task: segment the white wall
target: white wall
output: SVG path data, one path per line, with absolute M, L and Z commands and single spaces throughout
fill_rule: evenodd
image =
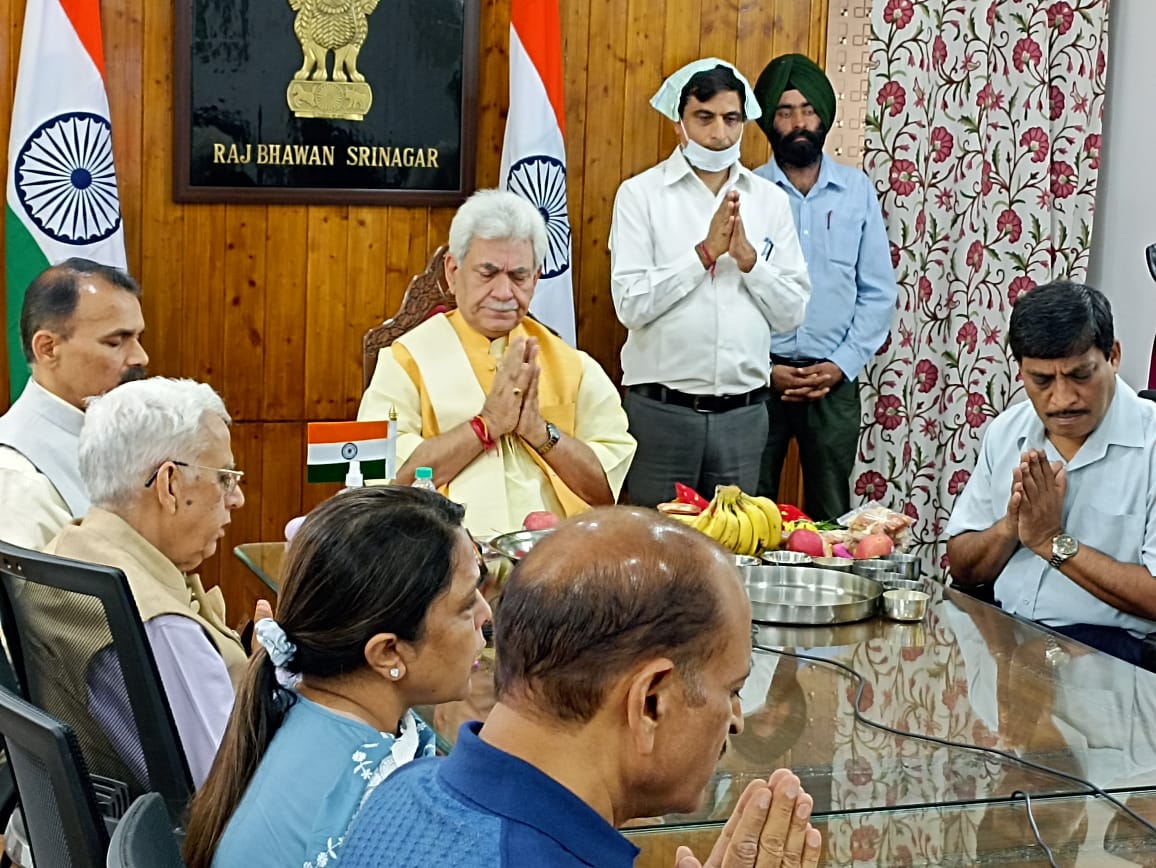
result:
M 1088 283 L 1102 290 L 1112 301 L 1117 335 L 1123 347 L 1121 374 L 1134 388 L 1146 388 L 1156 322 L 1156 284 L 1149 275 L 1144 258 L 1146 245 L 1156 242 L 1156 76 L 1153 47 L 1156 30 L 1156 3 L 1151 0 L 1112 0 L 1110 16 L 1108 92 Z

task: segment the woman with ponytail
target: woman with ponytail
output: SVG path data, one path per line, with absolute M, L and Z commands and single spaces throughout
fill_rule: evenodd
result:
M 183 852 L 189 868 L 321 868 L 334 860 L 344 833 L 369 792 L 402 763 L 433 752 L 433 733 L 410 712 L 411 706 L 465 698 L 490 610 L 478 591 L 479 567 L 472 541 L 461 524 L 464 509 L 436 493 L 405 487 L 370 487 L 342 492 L 311 512 L 290 545 L 276 618 L 257 622 L 258 647 L 243 678 L 221 747 L 208 777 L 193 802 Z

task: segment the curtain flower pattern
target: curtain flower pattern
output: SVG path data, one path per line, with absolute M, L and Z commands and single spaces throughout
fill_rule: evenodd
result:
M 912 540 L 934 575 L 946 568 L 943 533 L 955 499 L 968 481 L 985 424 L 1020 396 L 1021 384 L 1005 341 L 1010 310 L 1019 294 L 1053 278 L 1083 279 L 1087 270 L 1099 160 L 1106 75 L 1108 0 L 875 0 L 864 164 L 881 198 L 899 290 L 898 310 L 891 334 L 860 379 L 864 418 L 852 488 L 861 501 L 877 500 L 916 519 Z

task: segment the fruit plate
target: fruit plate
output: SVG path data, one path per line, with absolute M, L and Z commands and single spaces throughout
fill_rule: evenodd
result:
M 551 529 L 533 531 L 523 530 L 504 534 L 490 540 L 487 545 L 509 559 L 516 561 L 527 555 L 534 545 L 547 535 L 553 531 Z
M 807 625 L 825 625 L 858 621 L 875 615 L 883 590 L 882 586 L 872 579 L 845 572 L 805 567 L 756 566 L 742 568 L 746 588 L 751 601 L 753 621 L 764 623 Z

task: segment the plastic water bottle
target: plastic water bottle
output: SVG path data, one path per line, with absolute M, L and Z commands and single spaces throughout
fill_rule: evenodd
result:
M 415 469 L 415 478 L 412 487 L 435 491 L 437 490 L 433 480 L 433 472 L 431 467 L 419 467 Z

